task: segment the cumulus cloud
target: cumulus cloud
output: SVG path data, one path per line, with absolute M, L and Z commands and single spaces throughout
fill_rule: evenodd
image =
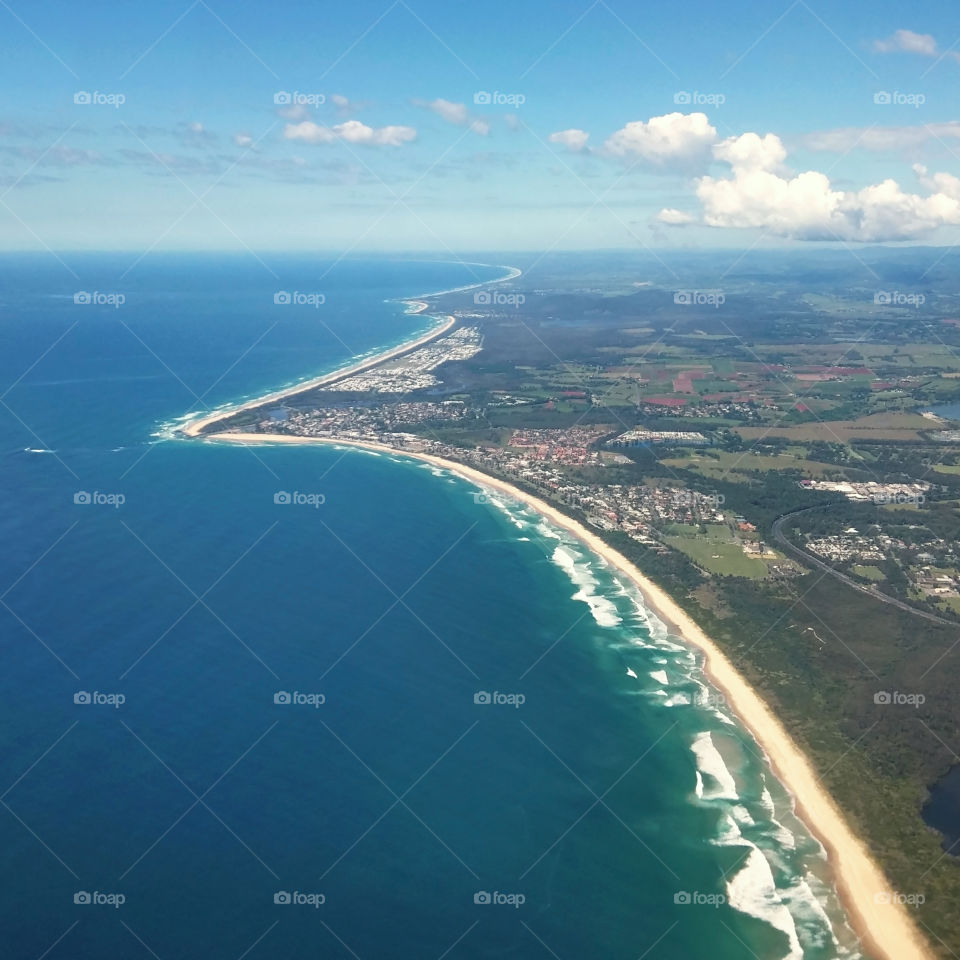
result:
M 549 142 L 561 144 L 572 152 L 580 152 L 586 149 L 587 142 L 589 138 L 589 133 L 579 129 L 574 128 L 551 133 L 548 138 Z
M 252 137 L 246 133 L 238 133 L 233 136 L 233 141 L 236 146 L 244 148 L 248 148 L 252 146 L 254 142 Z
M 656 219 L 661 223 L 671 226 L 683 226 L 695 222 L 695 217 L 690 213 L 673 208 L 663 208 L 657 215 Z
M 731 177 L 704 176 L 697 180 L 696 193 L 703 207 L 703 223 L 713 227 L 740 228 L 762 228 L 779 236 L 803 240 L 828 240 L 875 241 L 912 239 L 927 234 L 939 226 L 960 223 L 960 182 L 948 175 L 919 173 L 921 185 L 932 192 L 925 195 L 905 192 L 893 178 L 857 191 L 834 190 L 827 176 L 815 170 L 794 174 L 781 168 L 787 154 L 779 138 L 769 133 L 764 137 L 749 133 L 727 140 L 713 148 L 716 158 L 731 165 Z
M 380 146 L 398 146 L 416 140 L 416 130 L 410 126 L 390 125 L 378 128 L 374 128 L 355 120 L 350 120 L 330 127 L 307 121 L 294 124 L 287 124 L 284 131 L 284 138 L 290 140 L 301 140 L 309 143 L 324 144 L 342 141 L 357 145 Z
M 888 38 L 874 41 L 874 49 L 879 53 L 905 52 L 919 54 L 924 56 L 933 57 L 937 55 L 937 44 L 933 36 L 928 34 L 919 34 L 906 29 L 899 29 Z
M 953 50 L 941 51 L 935 38 L 928 34 L 920 34 L 907 29 L 898 29 L 888 38 L 874 41 L 874 49 L 880 53 L 908 53 L 933 58 L 948 56 L 960 63 L 960 53 Z
M 490 131 L 490 125 L 487 120 L 479 119 L 472 116 L 466 104 L 447 100 L 442 98 L 438 98 L 431 101 L 425 101 L 416 99 L 412 101 L 415 106 L 429 110 L 437 115 L 450 124 L 467 127 L 472 131 L 485 137 Z
M 604 143 L 603 150 L 607 154 L 632 160 L 639 160 L 654 166 L 671 166 L 675 168 L 688 168 L 707 161 L 710 155 L 710 148 L 717 142 L 717 131 L 710 123 L 706 115 L 700 112 L 688 114 L 675 112 L 666 115 L 652 118 L 648 121 L 632 121 L 611 135 Z

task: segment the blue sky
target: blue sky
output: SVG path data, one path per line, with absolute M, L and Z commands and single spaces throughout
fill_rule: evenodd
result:
M 914 15 L 895 3 L 707 3 L 653 5 L 555 0 L 458 4 L 425 0 L 350 3 L 88 2 L 13 1 L 1 7 L 4 97 L 0 120 L 0 249 L 242 249 L 454 251 L 887 242 L 954 243 L 960 238 L 960 127 L 955 108 L 960 71 L 960 18 L 947 3 L 931 3 Z

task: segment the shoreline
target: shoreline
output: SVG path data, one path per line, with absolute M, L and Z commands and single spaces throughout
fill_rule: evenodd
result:
M 183 435 L 195 439 L 207 428 L 238 413 L 283 400 L 289 397 L 315 389 L 331 382 L 359 373 L 411 351 L 439 337 L 450 330 L 457 320 L 451 315 L 447 315 L 444 321 L 416 339 L 408 341 L 359 362 L 239 404 L 225 408 L 190 421 L 180 428 Z M 427 302 L 415 299 L 401 301 L 415 305 L 415 309 L 407 311 L 408 315 L 423 313 L 430 306 Z
M 236 405 L 232 405 L 188 421 L 179 428 L 179 432 L 190 438 L 196 438 L 207 428 L 238 413 L 282 400 L 323 386 L 331 382 L 357 374 L 423 346 L 447 332 L 457 323 L 456 318 L 447 314 L 438 325 L 419 336 L 360 361 L 308 380 L 295 384 Z M 519 268 L 503 265 L 497 265 L 508 272 L 505 276 L 432 293 L 394 299 L 390 302 L 404 303 L 413 309 L 405 310 L 405 315 L 418 315 L 426 312 L 430 306 L 428 298 L 511 280 L 523 275 Z
M 644 601 L 673 634 L 702 652 L 704 673 L 723 694 L 736 717 L 759 745 L 776 777 L 794 798 L 796 814 L 827 852 L 831 874 L 840 901 L 862 945 L 877 960 L 934 960 L 935 955 L 904 906 L 890 901 L 893 890 L 882 871 L 817 776 L 806 754 L 799 748 L 773 711 L 721 650 L 665 591 L 649 579 L 639 568 L 593 532 L 546 501 L 476 468 L 426 453 L 407 451 L 372 441 L 263 434 L 223 433 L 206 435 L 210 441 L 246 444 L 332 445 L 364 449 L 425 462 L 445 470 L 482 487 L 492 488 L 530 507 L 577 538 L 639 589 Z

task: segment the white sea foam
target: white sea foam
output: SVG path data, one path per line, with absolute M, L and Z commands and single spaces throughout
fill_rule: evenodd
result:
M 633 678 L 638 678 L 637 674 L 632 668 L 628 667 L 626 672 L 628 676 L 632 677 Z
M 649 676 L 663 685 L 667 685 L 669 682 L 667 674 L 665 670 L 658 670 L 649 672 Z
M 578 589 L 573 598 L 587 604 L 595 621 L 599 626 L 611 628 L 619 626 L 622 622 L 615 605 L 609 598 L 595 592 L 597 581 L 586 563 L 579 563 L 575 554 L 565 545 L 557 545 L 552 556 L 553 561 L 564 570 Z
M 703 731 L 696 735 L 691 748 L 696 758 L 697 769 L 717 785 L 704 793 L 704 799 L 715 800 L 735 800 L 739 799 L 735 781 L 725 764 L 722 757 L 714 744 L 709 731 Z
M 804 944 L 822 951 L 831 945 L 836 952 L 841 947 L 833 932 L 830 918 L 812 887 L 822 888 L 822 884 L 811 874 L 807 874 L 806 878 L 799 878 L 781 893 L 782 900 L 788 905 Z M 843 951 L 843 955 L 849 956 L 849 951 Z M 827 892 L 821 889 L 821 897 Z
M 765 922 L 786 935 L 790 950 L 784 955 L 783 960 L 803 960 L 803 950 L 800 944 L 794 919 L 778 893 L 770 866 L 760 850 L 752 846 L 741 869 L 727 884 L 727 896 L 730 906 L 743 913 Z

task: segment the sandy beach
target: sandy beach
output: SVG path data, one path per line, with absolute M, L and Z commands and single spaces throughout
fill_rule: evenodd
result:
M 183 426 L 182 433 L 189 437 L 196 437 L 205 429 L 240 412 L 277 402 L 367 370 L 411 351 L 441 336 L 452 328 L 456 322 L 454 316 L 447 316 L 442 323 L 415 340 L 409 341 L 357 363 L 234 406 L 223 408 L 203 417 L 191 421 Z M 425 312 L 429 303 L 419 300 L 408 300 L 415 307 L 407 312 L 414 314 Z
M 797 814 L 826 849 L 837 889 L 850 921 L 868 953 L 883 960 L 933 960 L 934 953 L 904 907 L 890 900 L 895 891 L 818 778 L 812 765 L 765 702 L 741 676 L 723 652 L 672 599 L 620 553 L 609 546 L 594 533 L 547 502 L 504 481 L 465 465 L 424 453 L 408 452 L 373 442 L 261 434 L 223 433 L 206 436 L 211 441 L 247 444 L 328 444 L 365 449 L 422 460 L 484 487 L 494 489 L 537 510 L 556 525 L 570 532 L 638 587 L 649 607 L 667 624 L 672 633 L 701 650 L 707 675 L 763 750 L 775 774 L 795 799 Z M 222 414 L 201 423 L 212 423 L 226 415 Z M 255 406 L 267 401 L 265 397 L 246 406 Z
M 456 318 L 448 315 L 433 329 L 413 340 L 408 341 L 361 361 L 328 373 L 234 406 L 226 407 L 188 422 L 181 429 L 182 434 L 189 437 L 195 437 L 211 426 L 240 412 L 280 401 L 362 372 L 416 349 L 448 332 L 456 324 Z M 512 280 L 522 275 L 520 268 L 502 265 L 507 274 L 494 280 L 476 282 L 447 290 L 405 298 L 401 302 L 408 304 L 407 315 L 423 314 L 431 306 L 426 298 L 454 292 L 459 292 Z

